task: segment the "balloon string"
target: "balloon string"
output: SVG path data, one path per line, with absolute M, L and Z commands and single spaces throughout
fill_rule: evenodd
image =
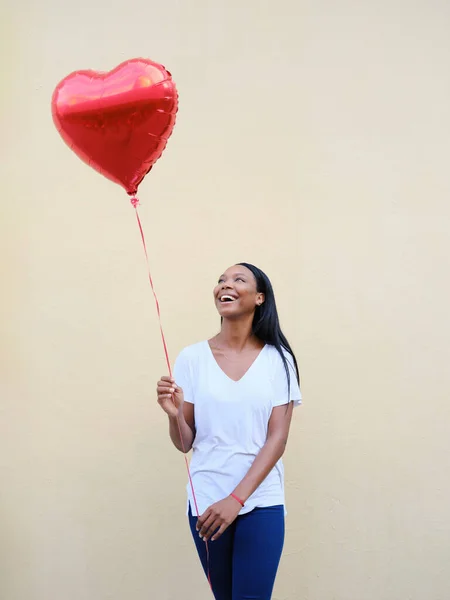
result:
M 172 377 L 172 372 L 166 340 L 163 328 L 160 307 L 152 277 L 150 268 L 150 264 L 145 237 L 138 210 L 139 201 L 136 197 L 132 197 L 130 202 L 134 208 L 144 251 L 149 280 L 155 302 L 164 352 L 167 366 L 170 377 Z M 197 517 L 200 516 L 198 505 L 193 483 L 182 432 L 179 418 L 177 414 L 177 425 L 188 476 L 190 486 L 194 502 Z M 205 542 L 206 546 L 207 564 L 207 578 L 212 591 L 210 572 L 210 559 L 208 542 Z

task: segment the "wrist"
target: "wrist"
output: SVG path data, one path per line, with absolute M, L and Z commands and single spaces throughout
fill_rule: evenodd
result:
M 175 414 L 169 414 L 168 416 L 170 421 L 175 424 L 184 422 L 184 415 L 183 410 L 177 410 L 179 411 Z
M 230 495 L 231 499 L 232 498 L 242 506 L 240 507 L 244 507 L 245 505 L 245 501 L 238 495 L 233 492 Z

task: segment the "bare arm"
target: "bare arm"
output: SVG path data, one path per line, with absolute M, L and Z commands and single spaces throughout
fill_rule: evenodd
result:
M 179 409 L 178 417 L 169 415 L 169 434 L 172 442 L 177 449 L 182 452 L 187 453 L 191 450 L 195 436 L 194 413 L 194 405 L 184 401 L 180 410 Z
M 194 405 L 184 401 L 184 396 L 182 388 L 176 385 L 174 379 L 169 377 L 164 376 L 158 381 L 157 388 L 157 395 L 158 403 L 168 416 L 169 420 L 169 434 L 172 442 L 179 451 L 187 453 L 191 450 L 195 436 Z
M 274 408 L 268 424 L 268 432 L 266 442 L 256 457 L 247 473 L 234 490 L 233 494 L 245 503 L 248 499 L 264 480 L 283 454 L 287 443 L 294 403 L 290 402 L 288 406 L 284 405 Z M 212 540 L 218 539 L 226 529 L 236 518 L 240 512 L 241 506 L 237 500 L 231 495 L 211 505 L 198 519 L 196 527 L 202 539 L 207 540 L 213 535 Z
M 252 465 L 245 476 L 237 486 L 233 492 L 236 496 L 245 502 L 255 491 L 264 480 L 284 453 L 287 444 L 290 426 L 293 410 L 293 402 L 290 402 L 288 406 L 285 405 L 274 407 L 268 425 L 268 433 L 266 442 L 256 457 Z

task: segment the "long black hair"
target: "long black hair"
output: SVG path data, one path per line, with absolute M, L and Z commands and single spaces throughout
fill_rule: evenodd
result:
M 260 305 L 256 307 L 252 325 L 252 331 L 254 335 L 264 342 L 275 347 L 282 359 L 286 373 L 288 384 L 288 389 L 290 394 L 290 375 L 288 362 L 283 350 L 287 351 L 292 357 L 294 365 L 297 382 L 300 383 L 298 365 L 295 355 L 287 339 L 283 333 L 280 326 L 273 287 L 267 275 L 260 268 L 248 263 L 243 262 L 238 264 L 245 267 L 252 272 L 256 280 L 257 292 L 264 294 L 265 298 L 264 302 Z

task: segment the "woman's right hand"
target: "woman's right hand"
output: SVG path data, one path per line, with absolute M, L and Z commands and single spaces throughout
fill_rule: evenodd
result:
M 157 384 L 157 400 L 162 409 L 171 417 L 178 417 L 182 411 L 184 397 L 182 388 L 177 386 L 174 379 L 163 375 Z

